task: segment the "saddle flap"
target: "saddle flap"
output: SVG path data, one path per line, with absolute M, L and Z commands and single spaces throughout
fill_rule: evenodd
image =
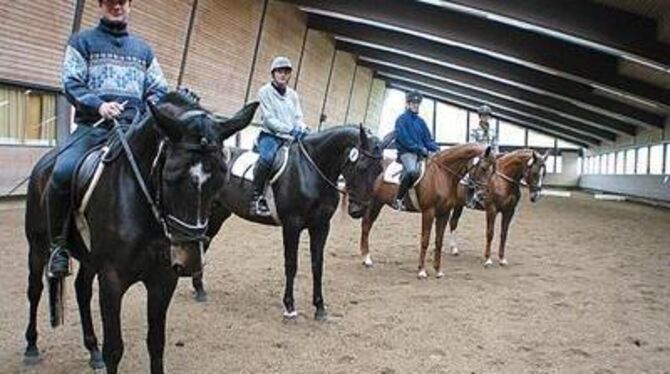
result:
M 73 177 L 72 190 L 74 201 L 74 206 L 79 207 L 79 211 L 84 212 L 88 198 L 96 186 L 104 164 L 102 162 L 109 149 L 108 147 L 96 147 L 85 155 L 79 163 L 75 170 Z
M 383 180 L 386 183 L 394 184 L 399 185 L 403 174 L 403 165 L 397 161 L 393 161 L 388 165 L 384 171 Z M 425 172 L 425 160 L 420 160 L 419 165 L 420 175 L 414 183 L 413 186 L 415 186 L 419 184 L 423 177 Z
M 231 170 L 231 174 L 239 178 L 244 179 L 252 182 L 254 178 L 254 170 L 259 158 L 259 154 L 252 151 L 246 151 L 234 160 Z M 288 147 L 283 146 L 278 150 L 274 160 L 271 177 L 269 178 L 269 182 L 272 183 L 276 182 L 285 169 L 288 161 Z

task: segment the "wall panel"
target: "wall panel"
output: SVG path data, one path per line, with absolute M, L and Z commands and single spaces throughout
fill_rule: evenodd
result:
M 330 85 L 327 95 L 325 108 L 324 112 L 328 117 L 325 124 L 329 126 L 336 125 L 341 125 L 345 123 L 347 107 L 356 64 L 355 57 L 353 54 L 337 50 L 335 58 Z
M 356 70 L 353 89 L 351 95 L 348 107 L 349 107 L 347 117 L 346 123 L 358 124 L 364 122 L 366 109 L 370 92 L 372 80 L 372 71 L 371 69 L 359 66 Z
M 331 62 L 335 48 L 334 39 L 329 34 L 316 30 L 310 29 L 307 34 L 300 74 L 296 89 L 301 99 L 301 103 L 305 117 L 305 123 L 315 129 L 318 125 L 331 67 Z
M 373 81 L 368 104 L 365 120 L 365 124 L 376 132 L 380 124 L 381 114 L 385 96 L 386 86 L 385 82 L 380 79 L 373 79 Z

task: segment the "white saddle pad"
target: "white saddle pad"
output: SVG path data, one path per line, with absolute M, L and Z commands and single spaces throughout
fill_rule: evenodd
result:
M 383 179 L 384 182 L 387 183 L 399 185 L 400 183 L 400 179 L 402 175 L 403 167 L 401 163 L 394 161 L 387 166 L 384 172 Z M 425 161 L 420 161 L 419 165 L 420 175 L 417 179 L 413 185 L 413 187 L 419 184 L 423 177 L 425 172 Z
M 234 162 L 231 169 L 231 174 L 249 181 L 253 181 L 254 177 L 254 170 L 260 154 L 252 151 L 247 151 L 239 156 Z M 286 167 L 288 159 L 287 152 L 278 151 L 276 157 L 281 157 L 281 164 L 278 170 L 270 179 L 270 184 L 275 183 L 284 171 Z

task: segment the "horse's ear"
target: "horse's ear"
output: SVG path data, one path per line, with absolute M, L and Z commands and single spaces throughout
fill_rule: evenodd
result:
M 367 149 L 368 147 L 368 136 L 365 128 L 361 122 L 359 125 L 359 136 L 360 144 L 363 149 Z
M 544 162 L 545 161 L 548 159 L 548 158 L 550 154 L 550 151 L 548 150 L 547 149 L 542 157 Z
M 178 141 L 181 135 L 178 124 L 178 115 L 184 110 L 171 102 L 163 102 L 157 103 L 152 101 L 148 101 L 148 105 L 158 128 L 174 142 Z
M 231 118 L 227 119 L 220 117 L 217 120 L 217 134 L 219 141 L 223 141 L 246 127 L 250 124 L 259 105 L 259 102 L 255 101 L 246 105 Z

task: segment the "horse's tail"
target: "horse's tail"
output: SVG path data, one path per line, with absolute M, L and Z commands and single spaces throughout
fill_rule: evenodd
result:
M 55 328 L 64 323 L 65 301 L 65 277 L 52 278 L 48 278 L 49 290 L 49 307 L 51 326 Z

